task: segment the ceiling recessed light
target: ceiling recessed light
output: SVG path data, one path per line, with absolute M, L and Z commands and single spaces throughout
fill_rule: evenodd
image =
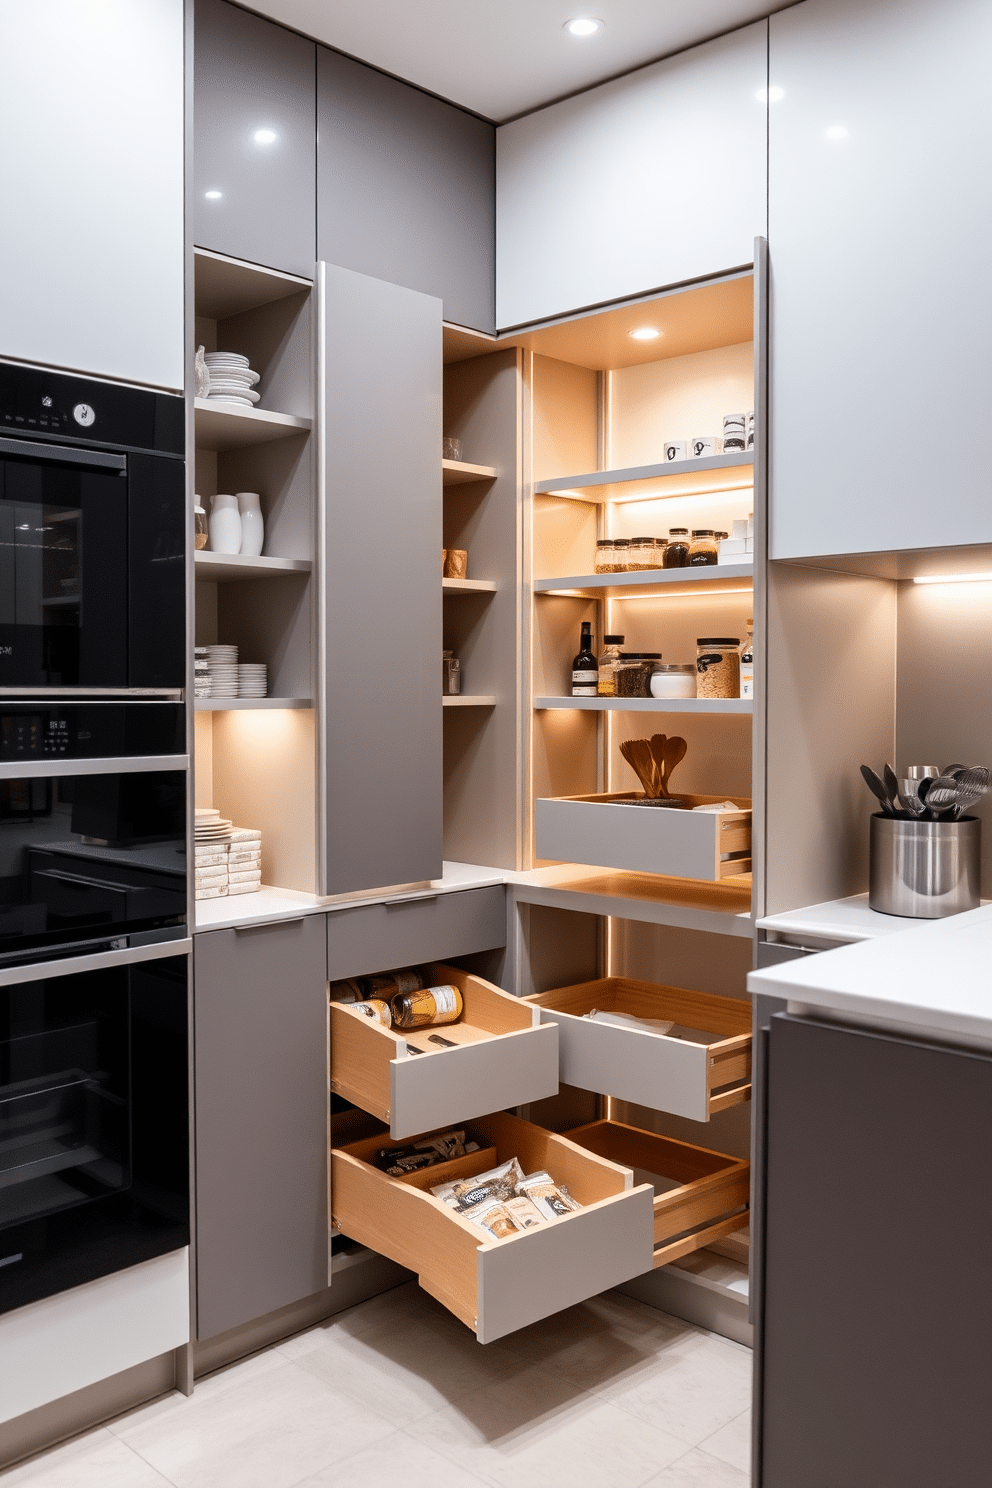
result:
M 650 326 L 643 326 L 633 330 L 628 333 L 630 338 L 641 341 L 648 341 L 656 339 L 661 336 L 662 332 L 657 328 Z
M 601 19 L 589 18 L 575 18 L 566 22 L 563 28 L 571 35 L 582 38 L 589 37 L 604 29 L 604 23 Z
M 780 101 L 784 96 L 784 91 L 781 87 L 775 86 L 759 89 L 756 94 L 758 101 L 765 103 L 774 103 Z
M 262 145 L 271 144 L 276 140 L 277 136 L 276 132 L 270 129 L 263 128 L 255 131 L 253 136 L 255 143 Z
M 830 127 L 826 131 L 826 137 L 831 140 L 835 141 L 844 139 L 848 137 L 848 131 L 843 125 L 835 125 Z
M 204 192 L 205 199 L 212 201 L 221 199 L 223 195 L 221 191 L 215 189 L 211 189 Z

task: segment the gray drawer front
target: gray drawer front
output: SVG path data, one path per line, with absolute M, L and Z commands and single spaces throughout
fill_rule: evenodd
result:
M 503 885 L 418 899 L 353 907 L 327 913 L 328 976 L 331 980 L 435 960 L 441 960 L 506 945 L 505 889 Z

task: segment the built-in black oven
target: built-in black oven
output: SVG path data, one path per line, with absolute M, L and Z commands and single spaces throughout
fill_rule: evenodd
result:
M 0 362 L 0 690 L 40 690 L 182 689 L 185 677 L 185 509 L 184 406 L 182 397 Z
M 55 700 L 40 698 L 15 701 L 0 698 L 0 969 L 61 957 L 180 939 L 187 935 L 187 767 L 184 704 L 163 700 Z
M 0 970 L 0 1314 L 189 1244 L 188 999 L 186 946 L 113 952 L 19 971 Z

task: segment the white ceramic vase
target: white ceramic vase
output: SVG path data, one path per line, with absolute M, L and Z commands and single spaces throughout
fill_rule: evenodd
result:
M 240 553 L 245 556 L 261 556 L 264 542 L 264 521 L 261 509 L 259 494 L 254 492 L 238 492 L 236 497 L 239 510 L 241 523 L 241 540 Z
M 216 494 L 211 499 L 211 509 L 209 520 L 210 550 L 216 553 L 231 554 L 240 554 L 242 538 L 242 521 L 237 497 L 232 494 Z

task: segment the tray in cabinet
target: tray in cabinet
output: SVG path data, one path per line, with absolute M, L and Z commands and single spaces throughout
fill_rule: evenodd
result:
M 536 854 L 538 858 L 669 876 L 714 881 L 751 871 L 751 800 L 732 796 L 682 795 L 689 807 L 732 801 L 737 810 L 716 813 L 636 804 L 644 799 L 641 791 L 538 799 L 535 803 Z
M 751 1006 L 747 1001 L 620 977 L 607 977 L 530 996 L 527 1000 L 540 1008 L 543 1020 L 556 1022 L 559 1033 L 559 1075 L 562 1083 L 704 1122 L 717 1112 L 751 1099 Z M 594 1010 L 675 1023 L 669 1034 L 608 1024 L 585 1016 Z
M 648 1184 L 636 1186 L 630 1168 L 599 1156 L 570 1140 L 507 1114 L 495 1114 L 465 1124 L 467 1135 L 480 1143 L 480 1152 L 397 1179 L 374 1167 L 371 1155 L 390 1142 L 374 1136 L 332 1150 L 332 1227 L 418 1274 L 420 1285 L 476 1333 L 479 1342 L 490 1342 L 652 1269 L 653 1192 Z M 483 1171 L 516 1155 L 525 1172 L 547 1170 L 583 1207 L 578 1211 L 506 1239 L 496 1240 L 429 1193 L 432 1186 Z
M 558 1031 L 531 1004 L 502 991 L 482 979 L 441 963 L 427 967 L 432 984 L 453 983 L 459 987 L 465 1008 L 460 1022 L 403 1033 L 386 1028 L 341 1003 L 330 1003 L 331 1090 L 388 1124 L 392 1138 L 401 1139 L 429 1130 L 456 1125 L 484 1112 L 533 1102 L 558 1093 Z

